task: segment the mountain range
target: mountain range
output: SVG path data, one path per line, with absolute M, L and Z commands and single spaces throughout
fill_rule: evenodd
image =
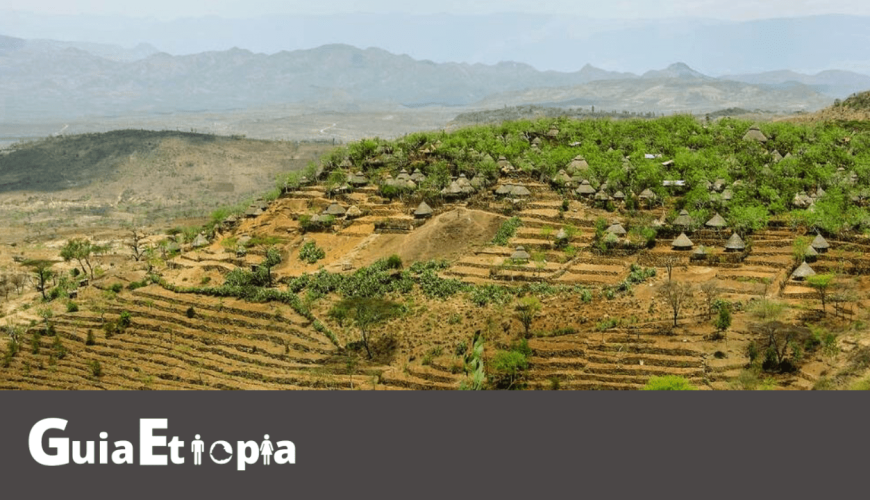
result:
M 263 54 L 240 49 L 174 56 L 142 44 L 129 50 L 104 44 L 71 43 L 0 36 L 0 122 L 8 123 L 135 114 L 190 112 L 221 112 L 282 104 L 305 104 L 321 110 L 342 110 L 365 104 L 386 104 L 416 107 L 431 105 L 478 107 L 524 104 L 595 106 L 639 112 L 712 111 L 728 107 L 760 108 L 775 111 L 815 110 L 830 104 L 834 97 L 846 97 L 853 89 L 870 88 L 870 76 L 844 71 L 827 71 L 813 76 L 786 71 L 715 78 L 703 74 L 682 63 L 638 74 L 607 71 L 587 64 L 575 72 L 539 71 L 526 63 L 504 62 L 496 64 L 440 63 L 394 54 L 378 48 L 361 49 L 343 44 L 326 45 L 312 49 Z

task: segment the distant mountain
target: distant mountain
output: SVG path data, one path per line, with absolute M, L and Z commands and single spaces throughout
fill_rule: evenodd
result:
M 433 62 L 390 53 L 378 48 L 360 49 L 338 43 L 312 49 L 266 55 L 239 49 L 180 56 L 158 53 L 138 58 L 154 49 L 144 46 L 121 52 L 104 46 L 44 41 L 26 41 L 5 37 L 0 42 L 0 122 L 13 123 L 90 117 L 182 112 L 219 112 L 285 104 L 307 104 L 322 110 L 349 110 L 361 104 L 396 104 L 412 107 L 431 105 L 455 106 L 559 103 L 565 105 L 606 107 L 647 112 L 717 109 L 739 107 L 781 110 L 817 109 L 831 102 L 805 85 L 766 86 L 716 80 L 678 62 L 662 70 L 646 72 L 642 77 L 628 73 L 609 72 L 589 65 L 574 73 L 541 72 L 526 63 L 503 62 L 493 65 Z
M 807 75 L 788 70 L 780 70 L 755 74 L 727 75 L 720 78 L 729 80 L 755 84 L 779 85 L 791 83 L 798 83 L 809 86 L 822 93 L 834 97 L 845 97 L 857 92 L 870 89 L 870 76 L 849 71 L 835 70 L 824 71 L 814 75 Z
M 676 79 L 689 80 L 693 79 L 706 80 L 713 80 L 713 79 L 694 70 L 684 63 L 675 63 L 662 70 L 652 70 L 647 72 L 642 75 L 642 79 Z

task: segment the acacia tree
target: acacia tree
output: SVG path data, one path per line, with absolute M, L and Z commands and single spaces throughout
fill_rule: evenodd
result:
M 707 305 L 707 309 L 708 319 L 712 318 L 714 303 L 721 292 L 718 281 L 714 279 L 703 283 L 700 288 L 705 297 L 705 301 Z
M 670 281 L 659 288 L 659 293 L 665 300 L 673 312 L 673 319 L 674 327 L 677 327 L 679 314 L 685 302 L 692 295 L 692 288 L 690 284 Z
M 335 305 L 331 314 L 335 315 L 339 311 L 345 311 L 340 314 L 353 319 L 355 324 L 360 330 L 362 342 L 369 359 L 373 358 L 370 339 L 370 331 L 375 326 L 399 315 L 401 306 L 391 301 L 376 297 L 356 297 L 345 299 Z
M 144 255 L 146 250 L 142 243 L 144 235 L 134 228 L 131 228 L 131 238 L 128 244 L 129 248 L 132 250 L 135 261 L 140 261 Z
M 515 309 L 517 318 L 520 320 L 524 327 L 525 331 L 525 336 L 528 337 L 529 335 L 531 323 L 540 311 L 542 306 L 539 300 L 535 297 L 530 296 L 520 299 Z
M 93 267 L 90 262 L 90 258 L 94 255 L 104 252 L 106 248 L 95 244 L 85 238 L 75 238 L 68 241 L 61 250 L 60 256 L 66 261 L 76 260 L 85 274 L 89 274 L 91 279 L 94 280 L 94 272 Z M 86 263 L 87 269 L 85 267 Z
M 55 262 L 47 260 L 29 260 L 24 262 L 24 266 L 31 268 L 37 280 L 37 289 L 41 292 L 43 300 L 48 300 L 45 292 L 46 284 L 51 278 L 54 273 L 51 268 Z
M 830 290 L 834 282 L 834 274 L 819 274 L 807 278 L 807 284 L 816 291 L 823 306 L 823 312 L 826 312 L 826 305 Z

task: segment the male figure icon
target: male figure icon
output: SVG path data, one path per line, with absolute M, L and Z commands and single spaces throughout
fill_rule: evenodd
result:
M 274 450 L 273 444 L 269 441 L 269 436 L 268 434 L 264 436 L 264 440 L 260 447 L 260 452 L 263 457 L 263 461 L 264 465 L 270 465 L 270 458 Z
M 201 439 L 201 435 L 197 434 L 194 441 L 192 441 L 192 451 L 194 454 L 194 465 L 202 465 L 202 455 L 204 451 L 204 443 Z

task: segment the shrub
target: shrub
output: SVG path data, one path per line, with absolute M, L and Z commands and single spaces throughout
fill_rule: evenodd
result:
M 85 343 L 86 346 L 91 346 L 95 345 L 96 342 L 94 334 L 92 330 L 88 330 L 87 333 Z
M 195 309 L 191 306 L 186 310 L 186 314 L 187 318 L 192 319 L 196 316 L 196 314 Z
M 310 264 L 313 264 L 322 259 L 325 258 L 325 251 L 321 248 L 313 241 L 306 242 L 301 249 L 299 255 L 299 259 Z
M 93 360 L 88 363 L 91 372 L 94 377 L 102 377 L 102 368 L 101 363 L 97 360 Z
M 495 236 L 492 242 L 494 245 L 503 246 L 508 245 L 510 239 L 514 237 L 518 228 L 522 225 L 522 220 L 518 217 L 512 217 L 502 223 Z
M 40 348 L 41 336 L 38 331 L 34 331 L 31 338 L 31 352 L 35 355 L 39 354 Z
M 688 380 L 682 377 L 671 375 L 665 376 L 655 376 L 650 378 L 646 386 L 644 386 L 642 390 L 653 391 L 673 391 L 678 390 L 683 391 L 698 390 Z
M 148 280 L 147 278 L 137 282 L 135 281 L 131 282 L 127 287 L 128 290 L 133 291 L 148 286 Z
M 120 283 L 113 283 L 108 289 L 115 293 L 120 293 L 123 289 L 123 285 Z
M 127 311 L 123 311 L 120 315 L 118 322 L 119 329 L 124 329 L 130 326 L 131 322 L 131 314 Z
M 74 313 L 79 311 L 79 307 L 75 302 L 71 301 L 70 301 L 68 302 L 67 303 L 67 312 L 70 313 Z
M 403 269 L 403 263 L 401 257 L 396 254 L 392 254 L 387 260 L 386 265 L 388 269 L 399 270 Z

